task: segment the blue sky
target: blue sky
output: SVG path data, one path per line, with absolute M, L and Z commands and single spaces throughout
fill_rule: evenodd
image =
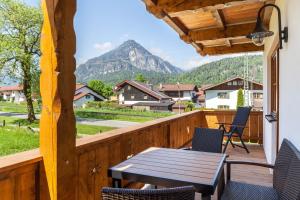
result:
M 142 45 L 152 53 L 161 57 L 174 65 L 186 70 L 190 69 L 213 60 L 219 59 L 221 57 L 201 57 L 192 46 L 185 43 L 180 39 L 177 33 L 164 22 L 156 18 L 147 12 L 144 5 L 141 0 L 77 0 L 77 12 L 75 18 L 75 28 L 77 40 L 77 52 L 76 54 L 77 64 L 81 64 L 89 59 L 100 55 L 116 47 L 126 40 L 131 39 L 135 40 Z M 39 5 L 39 0 L 23 0 L 27 3 L 34 5 Z

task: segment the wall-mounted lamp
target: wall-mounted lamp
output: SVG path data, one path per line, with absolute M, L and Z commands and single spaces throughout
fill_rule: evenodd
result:
M 246 36 L 247 38 L 252 39 L 253 43 L 258 46 L 260 46 L 264 45 L 265 38 L 274 35 L 274 32 L 270 31 L 264 26 L 263 21 L 261 18 L 261 12 L 267 7 L 272 7 L 276 8 L 278 15 L 279 36 L 279 40 L 280 44 L 279 48 L 282 49 L 282 41 L 287 42 L 288 40 L 288 27 L 284 27 L 284 28 L 282 31 L 281 24 L 281 12 L 279 7 L 273 4 L 267 4 L 263 6 L 259 10 L 257 18 L 256 26 L 253 32 Z

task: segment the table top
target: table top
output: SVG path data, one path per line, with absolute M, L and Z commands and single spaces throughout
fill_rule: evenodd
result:
M 139 182 L 149 183 L 155 185 L 171 187 L 189 185 L 193 185 L 198 192 L 202 192 L 213 194 L 217 185 L 224 166 L 225 154 L 212 153 L 178 149 L 158 148 L 152 147 L 121 163 L 109 169 L 109 175 L 115 179 L 124 179 Z

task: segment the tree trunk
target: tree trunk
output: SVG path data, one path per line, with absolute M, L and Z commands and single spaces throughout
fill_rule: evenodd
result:
M 24 74 L 23 85 L 23 90 L 26 100 L 27 104 L 27 108 L 28 118 L 27 118 L 29 122 L 34 122 L 36 119 L 34 111 L 32 96 L 31 84 L 31 80 L 30 73 L 29 75 L 26 71 Z

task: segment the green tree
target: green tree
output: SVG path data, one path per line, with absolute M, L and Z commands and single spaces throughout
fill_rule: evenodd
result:
M 28 119 L 31 123 L 36 119 L 35 117 L 33 105 L 32 92 L 36 85 L 34 80 L 39 74 L 40 41 L 41 28 L 43 19 L 41 9 L 29 6 L 18 0 L 0 0 L 0 68 L 1 72 L 18 79 L 23 84 L 23 92 L 26 98 L 28 115 Z
M 108 98 L 109 97 L 113 95 L 113 91 L 111 86 L 104 84 L 102 81 L 98 80 L 92 80 L 88 82 L 88 86 L 101 95 L 103 95 L 103 96 Z
M 191 111 L 195 108 L 195 104 L 191 101 L 189 101 L 185 103 L 186 107 L 186 112 Z
M 244 96 L 243 89 L 239 89 L 238 91 L 237 98 L 237 107 L 241 107 L 244 106 Z
M 144 78 L 143 74 L 140 73 L 136 75 L 135 80 L 139 82 L 145 83 L 147 81 L 145 77 Z

